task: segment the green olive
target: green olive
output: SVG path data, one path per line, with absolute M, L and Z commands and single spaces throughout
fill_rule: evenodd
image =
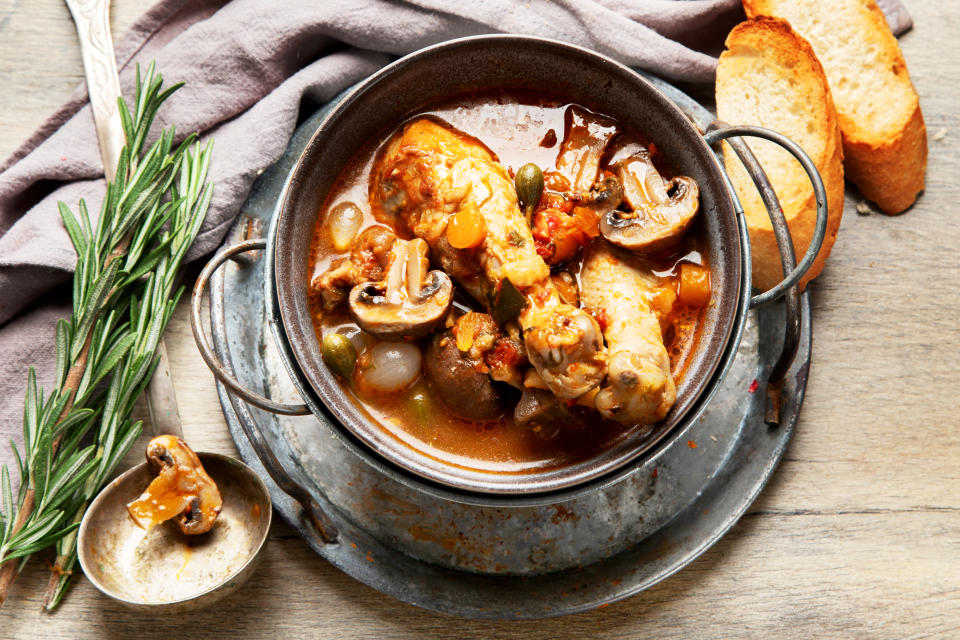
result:
M 520 204 L 529 218 L 533 208 L 539 201 L 544 189 L 544 177 L 540 168 L 535 164 L 531 163 L 527 163 L 518 170 L 515 177 L 515 185 Z
M 338 333 L 331 333 L 324 336 L 322 343 L 322 358 L 334 373 L 341 377 L 349 380 L 353 373 L 356 363 L 357 354 L 354 345 L 346 336 Z
M 429 398 L 426 393 L 419 391 L 411 395 L 410 400 L 411 409 L 418 422 L 423 423 L 429 422 L 431 411 L 431 403 Z

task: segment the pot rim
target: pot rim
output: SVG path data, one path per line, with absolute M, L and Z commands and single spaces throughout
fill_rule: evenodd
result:
M 297 385 L 314 414 L 332 423 L 338 432 L 369 462 L 410 475 L 418 488 L 429 487 L 449 498 L 451 493 L 486 503 L 491 497 L 502 496 L 515 504 L 518 497 L 567 495 L 572 489 L 579 493 L 617 480 L 639 462 L 655 456 L 682 435 L 688 425 L 699 416 L 714 393 L 738 347 L 749 306 L 749 267 L 743 266 L 745 240 L 720 163 L 695 126 L 672 100 L 637 72 L 601 54 L 582 47 L 539 37 L 508 35 L 480 35 L 448 41 L 427 47 L 391 63 L 359 84 L 322 120 L 291 170 L 278 199 L 267 242 L 265 283 L 268 305 L 277 305 L 269 315 L 276 319 L 275 337 L 284 343 L 282 352 L 287 367 L 302 384 Z M 304 361 L 309 349 L 305 340 L 317 341 L 314 333 L 301 330 L 291 302 L 292 291 L 284 290 L 281 260 L 291 255 L 281 231 L 296 195 L 310 171 L 310 157 L 340 118 L 380 82 L 430 56 L 451 52 L 478 44 L 485 45 L 535 45 L 605 65 L 604 73 L 620 75 L 647 94 L 643 97 L 662 109 L 661 117 L 686 129 L 678 132 L 685 142 L 699 147 L 698 158 L 722 187 L 713 190 L 717 218 L 729 215 L 728 226 L 736 242 L 724 244 L 727 255 L 726 268 L 732 269 L 726 303 L 730 310 L 715 323 L 722 331 L 716 336 L 701 335 L 700 341 L 710 340 L 712 348 L 704 358 L 706 364 L 694 393 L 679 413 L 663 431 L 597 471 L 587 470 L 560 480 L 542 480 L 557 470 L 519 474 L 472 472 L 477 481 L 465 480 L 463 472 L 452 478 L 435 470 L 448 464 L 437 461 L 423 462 L 430 457 L 405 444 L 383 451 L 383 440 L 371 439 L 369 433 L 352 428 L 342 412 L 342 404 L 353 405 L 352 399 L 332 397 L 345 395 L 333 381 L 334 394 L 316 383 Z M 527 485 L 518 487 L 509 482 L 483 483 L 490 476 L 524 481 Z M 384 438 L 394 438 L 364 412 L 364 416 Z M 581 462 L 561 467 L 560 471 L 585 464 Z

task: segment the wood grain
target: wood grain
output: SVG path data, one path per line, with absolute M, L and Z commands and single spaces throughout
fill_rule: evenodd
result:
M 960 20 L 960 3 L 906 0 L 916 27 L 900 39 L 925 115 L 930 141 L 926 194 L 904 216 L 860 215 L 848 205 L 830 261 L 814 285 L 814 360 L 803 414 L 784 462 L 748 515 L 704 556 L 671 579 L 639 595 L 592 612 L 556 620 L 506 624 L 459 620 L 404 605 L 356 582 L 322 561 L 282 524 L 275 525 L 264 561 L 252 581 L 213 612 L 162 620 L 130 615 L 81 579 L 56 615 L 39 613 L 46 572 L 41 559 L 31 561 L 0 614 L 0 637 L 164 638 L 183 632 L 244 637 L 445 638 L 482 637 L 517 638 L 716 638 L 741 637 L 960 638 L 960 433 L 956 402 L 960 394 L 960 294 L 960 232 L 955 213 L 960 197 L 960 69 L 956 43 Z M 79 51 L 68 12 L 58 0 L 0 0 L 0 156 L 11 152 L 82 80 Z M 171 322 L 167 343 L 186 433 L 198 449 L 234 453 L 212 382 L 193 345 L 184 303 Z M 118 0 L 113 11 L 112 29 L 119 34 L 147 7 L 133 0 Z

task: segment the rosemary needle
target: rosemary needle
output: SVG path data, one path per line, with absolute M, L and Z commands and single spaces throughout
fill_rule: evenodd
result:
M 213 188 L 205 182 L 212 146 L 201 148 L 194 133 L 175 146 L 172 126 L 144 150 L 149 129 L 160 106 L 181 84 L 162 91 L 162 77 L 151 64 L 142 78 L 138 66 L 133 108 L 118 100 L 127 145 L 121 153 L 114 182 L 109 183 L 96 225 L 92 224 L 85 202 L 80 200 L 76 216 L 64 202 L 59 204 L 62 220 L 77 253 L 71 318 L 58 321 L 56 332 L 57 367 L 54 389 L 48 396 L 38 387 L 33 369 L 28 374 L 23 423 L 24 439 L 22 452 L 12 443 L 20 485 L 14 497 L 8 468 L 0 469 L 0 605 L 23 562 L 32 554 L 53 544 L 58 552 L 44 606 L 51 610 L 61 601 L 76 563 L 76 530 L 88 504 L 109 479 L 115 467 L 139 435 L 142 423 L 131 418 L 133 406 L 155 369 L 157 343 L 183 290 L 174 290 L 175 275 L 206 214 Z

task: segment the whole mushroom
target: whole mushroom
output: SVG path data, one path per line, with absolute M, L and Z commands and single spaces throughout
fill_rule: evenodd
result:
M 610 210 L 600 218 L 600 234 L 613 244 L 636 253 L 656 251 L 669 245 L 682 237 L 693 220 L 699 208 L 699 187 L 691 177 L 681 176 L 665 181 L 654 166 L 647 150 L 637 145 L 632 145 L 631 153 L 616 164 L 624 197 L 633 211 Z
M 391 247 L 384 280 L 380 282 L 369 281 L 356 285 L 350 292 L 348 303 L 352 317 L 363 330 L 386 340 L 396 340 L 416 338 L 431 332 L 444 318 L 453 301 L 453 283 L 447 274 L 440 270 L 428 271 L 427 244 L 421 239 L 408 240 L 396 239 Z
M 487 421 L 499 418 L 504 412 L 501 395 L 488 374 L 482 369 L 483 361 L 471 357 L 469 353 L 460 351 L 457 346 L 455 337 L 449 330 L 436 334 L 427 347 L 424 362 L 424 368 L 426 376 L 438 397 L 452 412 L 465 419 L 475 421 Z

